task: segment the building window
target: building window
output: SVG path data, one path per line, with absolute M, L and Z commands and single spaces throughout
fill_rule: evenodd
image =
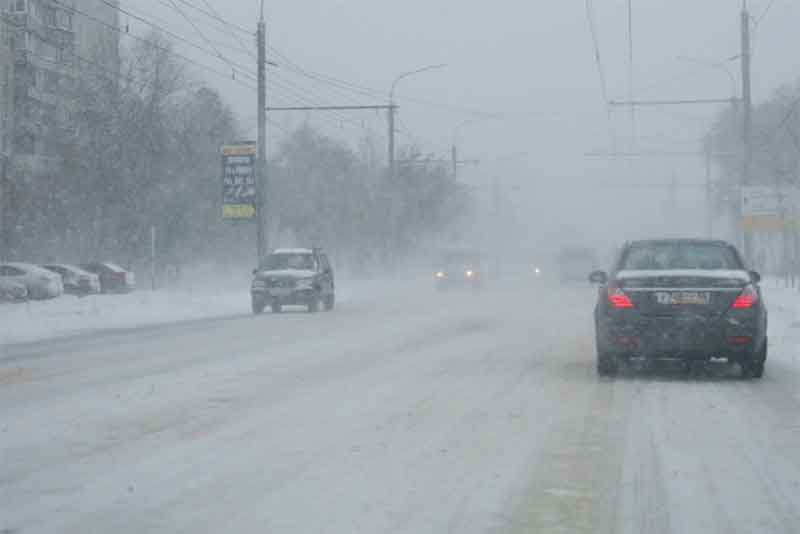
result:
M 12 7 L 12 11 L 19 12 L 25 12 L 26 10 L 26 0 L 11 0 Z

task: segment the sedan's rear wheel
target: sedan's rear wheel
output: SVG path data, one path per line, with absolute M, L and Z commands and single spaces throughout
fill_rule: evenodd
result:
M 597 353 L 597 373 L 601 376 L 614 376 L 617 374 L 619 365 L 617 359 L 613 354 L 603 351 L 598 348 Z
M 759 379 L 763 377 L 765 366 L 765 362 L 767 358 L 767 350 L 768 344 L 766 338 L 760 350 L 752 354 L 750 358 L 741 362 L 742 374 L 743 378 L 748 378 Z
M 262 301 L 255 299 L 253 299 L 251 304 L 252 306 L 252 312 L 257 315 L 262 314 L 265 308 L 265 303 Z
M 281 304 L 277 302 L 273 302 L 271 305 L 271 309 L 272 313 L 274 313 L 278 314 L 282 312 L 282 306 Z

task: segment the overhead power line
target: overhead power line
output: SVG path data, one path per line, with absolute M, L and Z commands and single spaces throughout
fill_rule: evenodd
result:
M 164 46 L 150 39 L 144 38 L 128 32 L 121 28 L 108 23 L 97 17 L 79 9 L 63 3 L 63 0 L 52 0 L 63 8 L 83 17 L 111 30 L 153 47 L 161 51 L 176 57 L 205 71 L 226 79 L 231 79 L 238 83 L 234 73 L 225 73 L 213 67 L 211 67 L 189 57 Z M 178 39 L 199 49 L 208 55 L 216 57 L 215 53 L 191 42 L 177 35 Z M 167 35 L 174 36 L 175 34 L 158 25 L 153 23 L 149 23 L 155 28 L 163 32 Z M 252 79 L 256 77 L 243 69 L 240 71 Z

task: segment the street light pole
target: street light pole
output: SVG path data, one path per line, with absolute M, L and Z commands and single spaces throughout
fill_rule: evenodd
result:
M 267 247 L 266 238 L 266 225 L 265 206 L 267 194 L 266 145 L 266 110 L 267 106 L 266 97 L 266 31 L 264 17 L 264 0 L 261 0 L 260 17 L 257 27 L 258 69 L 258 127 L 257 160 L 256 204 L 257 243 L 257 263 L 261 261 L 266 254 Z
M 740 186 L 750 185 L 751 178 L 753 149 L 752 142 L 752 107 L 751 84 L 751 54 L 750 31 L 750 17 L 745 0 L 741 14 L 741 58 L 742 80 L 743 122 L 743 133 L 744 153 Z M 753 253 L 752 233 L 746 228 L 740 215 L 739 220 L 742 230 L 743 248 L 746 261 L 752 262 L 754 260 Z
M 446 64 L 437 64 L 424 67 L 403 73 L 396 77 L 391 85 L 389 96 L 388 123 L 388 162 L 390 177 L 394 178 L 395 172 L 395 120 L 396 106 L 394 98 L 396 86 L 403 79 L 416 74 L 446 67 Z

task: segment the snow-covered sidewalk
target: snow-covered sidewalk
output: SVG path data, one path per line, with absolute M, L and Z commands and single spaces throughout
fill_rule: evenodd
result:
M 769 325 L 770 347 L 769 359 L 780 359 L 787 363 L 792 363 L 800 366 L 800 290 L 788 288 L 773 280 L 767 280 L 762 285 L 762 289 L 769 313 Z
M 126 295 L 100 295 L 83 298 L 64 296 L 58 299 L 0 306 L 0 344 L 17 343 L 101 330 L 128 328 L 199 319 L 243 314 L 249 312 L 249 296 L 246 291 L 211 293 L 137 291 Z
M 202 319 L 219 318 L 251 314 L 248 286 L 241 289 L 227 289 L 194 291 L 181 289 L 158 291 L 141 290 L 125 295 L 99 295 L 82 298 L 66 295 L 57 299 L 16 304 L 0 304 L 0 345 L 30 342 L 104 330 L 126 329 Z M 337 290 L 337 302 L 341 304 L 355 300 L 381 296 L 402 295 L 415 281 L 400 281 L 363 280 L 359 281 L 340 281 Z

